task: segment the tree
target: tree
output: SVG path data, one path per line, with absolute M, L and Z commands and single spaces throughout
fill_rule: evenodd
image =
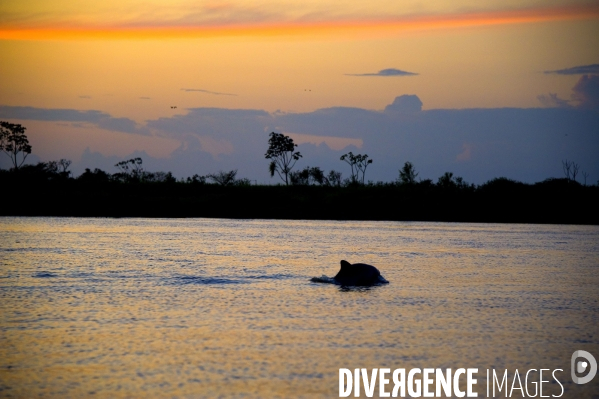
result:
M 200 184 L 202 185 L 206 183 L 206 180 L 207 176 L 201 176 L 197 174 L 195 174 L 190 178 L 191 177 L 187 177 L 186 181 L 187 183 L 196 184 Z
M 46 166 L 46 170 L 52 174 L 64 178 L 68 178 L 71 173 L 68 169 L 72 162 L 72 161 L 65 159 L 61 159 L 58 161 L 51 161 L 47 162 Z
M 406 162 L 403 167 L 403 168 L 399 170 L 399 179 L 401 184 L 413 184 L 416 182 L 415 180 L 418 175 L 412 163 L 410 162 Z
M 100 169 L 96 168 L 92 171 L 88 168 L 86 168 L 84 173 L 79 176 L 77 180 L 94 184 L 104 183 L 108 183 L 111 178 L 110 174 Z
M 265 155 L 266 160 L 270 158 L 269 171 L 272 178 L 276 172 L 285 183 L 287 186 L 289 183 L 289 174 L 297 161 L 303 156 L 298 152 L 294 152 L 296 145 L 290 137 L 276 132 L 270 132 L 269 147 Z
M 439 177 L 437 184 L 439 186 L 444 188 L 448 188 L 455 187 L 456 184 L 455 184 L 452 172 L 445 172 L 443 176 Z
M 571 161 L 565 160 L 566 161 L 562 161 L 562 165 L 565 176 L 566 174 L 566 179 L 572 181 L 576 181 L 576 177 L 578 173 L 579 169 L 579 165 L 576 163 Z
M 359 154 L 354 155 L 351 151 L 347 154 L 345 154 L 340 157 L 340 160 L 344 161 L 350 165 L 351 169 L 351 182 L 355 184 L 355 183 L 359 183 L 360 177 L 360 172 L 362 175 L 361 183 L 364 184 L 366 168 L 374 161 L 371 159 L 367 159 L 370 157 L 366 154 L 363 155 Z
M 159 183 L 167 183 L 169 184 L 176 183 L 176 179 L 171 172 L 164 172 L 160 171 L 156 172 L 147 172 L 147 171 L 143 173 L 143 178 L 144 182 Z
M 458 176 L 454 177 L 453 172 L 445 172 L 443 176 L 439 177 L 437 184 L 437 186 L 446 189 L 458 189 L 463 190 L 467 189 L 474 190 L 475 188 L 475 184 L 468 184 L 462 177 Z
M 325 180 L 324 172 L 318 167 L 311 167 L 307 166 L 307 167 L 300 171 L 291 172 L 289 176 L 291 184 L 296 185 L 306 185 L 317 184 L 322 185 Z
M 586 187 L 587 183 L 587 179 L 589 176 L 589 175 L 586 171 L 582 171 L 582 175 L 584 180 L 584 184 Z
M 144 171 L 142 165 L 143 161 L 140 157 L 135 158 L 120 162 L 114 165 L 120 170 L 120 173 L 116 173 L 116 177 L 127 181 L 140 181 L 144 174 Z
M 329 176 L 325 177 L 324 181 L 327 186 L 333 186 L 340 187 L 342 179 L 341 180 L 342 175 L 341 172 L 337 172 L 333 170 L 331 170 L 328 175 Z
M 19 124 L 14 124 L 4 121 L 0 121 L 0 150 L 1 150 L 10 157 L 14 170 L 18 170 L 18 168 L 22 166 L 25 160 L 30 153 L 32 148 L 25 133 L 26 128 Z M 22 152 L 22 158 L 20 162 L 18 160 L 18 154 Z
M 207 177 L 214 181 L 216 183 L 222 186 L 232 185 L 235 184 L 235 179 L 237 172 L 237 170 L 232 170 L 228 172 L 220 171 L 218 173 L 212 174 L 207 175 Z
M 62 169 L 62 171 L 61 173 L 67 176 L 70 175 L 71 172 L 68 170 L 72 162 L 73 161 L 65 159 L 61 159 L 56 163 L 59 165 L 56 165 Z

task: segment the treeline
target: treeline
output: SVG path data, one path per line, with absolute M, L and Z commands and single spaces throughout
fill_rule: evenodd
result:
M 367 154 L 343 154 L 340 159 L 350 166 L 351 176 L 343 180 L 341 173 L 333 170 L 326 174 L 318 166 L 292 171 L 296 163 L 302 157 L 291 138 L 279 133 L 271 132 L 265 157 L 270 161 L 268 169 L 272 178 L 276 173 L 286 186 L 252 185 L 248 178 L 237 179 L 237 170 L 223 171 L 203 176 L 197 175 L 178 180 L 169 172 L 149 172 L 144 170 L 142 158 L 135 158 L 116 163 L 116 173 L 88 169 L 75 179 L 69 169 L 71 161 L 64 159 L 30 165 L 24 163 L 32 149 L 21 125 L 0 120 L 0 150 L 9 156 L 13 167 L 9 170 L 0 170 L 0 185 L 3 191 L 0 215 L 9 216 L 175 217 L 265 218 L 306 219 L 436 221 L 599 224 L 599 186 L 586 186 L 587 173 L 583 172 L 584 185 L 576 181 L 580 166 L 570 161 L 562 161 L 565 178 L 553 178 L 534 184 L 527 184 L 504 178 L 493 179 L 480 186 L 469 184 L 449 171 L 436 180 L 420 180 L 413 164 L 406 162 L 394 182 L 365 182 L 367 167 L 374 162 Z
M 290 179 L 290 186 L 255 185 L 246 179 L 237 179 L 235 171 L 177 179 L 171 173 L 143 171 L 142 162 L 135 160 L 125 161 L 113 175 L 99 169 L 87 170 L 77 177 L 73 177 L 64 161 L 24 165 L 15 170 L 0 170 L 0 184 L 3 188 L 3 203 L 0 214 L 6 216 L 79 216 L 102 217 L 201 217 L 358 220 L 442 221 L 465 222 L 548 223 L 599 224 L 599 187 L 584 185 L 569 177 L 548 179 L 534 184 L 528 184 L 504 178 L 493 179 L 481 185 L 470 184 L 448 172 L 436 180 L 418 180 L 413 165 L 406 163 L 395 182 L 371 182 L 363 184 L 352 180 L 330 179 L 323 173 L 322 181 L 317 167 L 298 171 L 301 179 Z

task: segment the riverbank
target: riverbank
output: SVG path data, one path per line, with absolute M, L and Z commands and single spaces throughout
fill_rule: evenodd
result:
M 599 187 L 582 185 L 565 179 L 551 179 L 535 184 L 526 184 L 503 179 L 496 179 L 477 187 L 470 185 L 445 187 L 424 182 L 410 185 L 386 184 L 341 187 L 319 186 L 275 186 L 241 185 L 225 186 L 172 181 L 168 182 L 128 183 L 109 181 L 84 181 L 76 179 L 30 180 L 21 177 L 7 178 L 5 173 L 2 183 L 4 195 L 0 214 L 4 216 L 143 217 L 197 217 L 263 219 L 366 220 L 521 223 L 599 224 Z

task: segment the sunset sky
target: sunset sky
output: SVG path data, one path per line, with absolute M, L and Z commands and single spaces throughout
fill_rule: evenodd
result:
M 599 7 L 598 1 L 482 1 L 467 0 L 445 1 L 249 1 L 124 0 L 114 1 L 23 0 L 0 2 L 0 119 L 23 124 L 33 147 L 32 161 L 71 158 L 76 176 L 86 167 L 100 167 L 112 173 L 111 164 L 141 153 L 148 169 L 172 170 L 176 175 L 206 174 L 221 169 L 238 168 L 240 176 L 271 183 L 263 156 L 270 130 L 291 134 L 312 158 L 303 157 L 303 165 L 331 167 L 348 174 L 338 156 L 348 151 L 367 151 L 374 160 L 371 179 L 394 179 L 403 162 L 416 159 L 424 178 L 434 179 L 447 170 L 459 171 L 467 181 L 482 182 L 498 175 L 529 181 L 560 175 L 562 159 L 573 159 L 590 173 L 593 184 L 599 179 L 599 125 L 598 121 Z M 475 159 L 505 158 L 509 151 L 510 121 L 496 119 L 499 107 L 527 111 L 525 135 L 531 133 L 530 141 L 541 140 L 546 152 L 519 155 L 522 165 L 512 170 L 514 162 L 495 162 L 483 171 Z M 423 105 L 416 118 L 409 111 L 394 115 L 382 111 L 400 95 L 416 95 Z M 555 108 L 559 115 L 554 136 L 542 138 L 546 114 L 539 114 L 537 108 Z M 324 109 L 336 112 L 347 106 L 352 117 L 334 114 L 324 124 L 317 122 Z M 373 127 L 397 131 L 397 140 L 377 136 Z M 435 110 L 455 110 L 455 115 L 436 123 Z M 582 132 L 578 142 L 561 143 L 567 133 L 574 141 L 573 123 Z M 434 138 L 445 130 L 456 139 L 444 144 Z M 463 113 L 474 108 L 490 109 L 477 118 Z M 433 154 L 452 150 L 445 162 Z M 486 126 L 495 131 L 495 137 L 486 137 Z M 536 169 L 536 173 L 519 173 L 520 168 Z M 0 166 L 8 168 L 7 157 L 2 157 Z

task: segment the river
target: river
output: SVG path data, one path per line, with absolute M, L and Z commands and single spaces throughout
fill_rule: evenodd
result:
M 586 350 L 599 359 L 599 226 L 388 222 L 194 219 L 14 218 L 0 218 L 0 397 L 101 398 L 149 397 L 154 398 L 331 398 L 339 396 L 339 369 L 478 368 L 476 388 L 480 397 L 486 397 L 486 370 L 508 371 L 510 386 L 515 370 L 554 369 L 559 383 L 547 373 L 544 394 L 562 394 L 564 398 L 599 398 L 599 376 L 585 386 L 572 383 L 569 358 L 575 350 Z M 312 277 L 336 275 L 341 259 L 375 265 L 390 284 L 368 288 L 348 288 L 311 282 Z

